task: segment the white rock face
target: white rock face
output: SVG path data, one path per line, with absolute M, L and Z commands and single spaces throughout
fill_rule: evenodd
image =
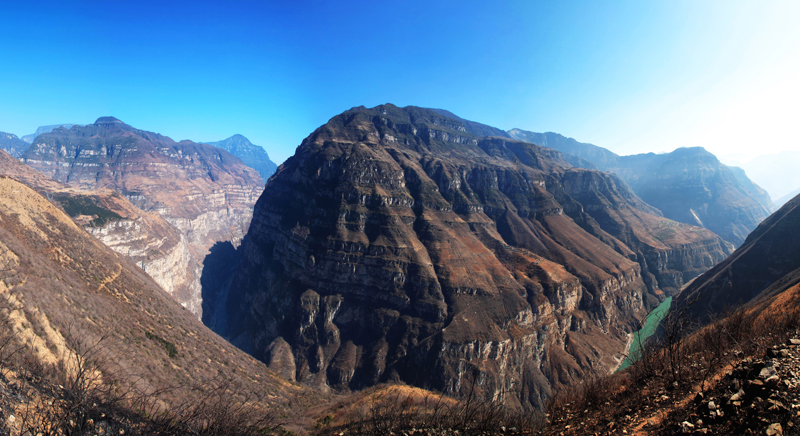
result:
M 202 317 L 202 289 L 200 281 L 202 274 L 203 262 L 210 249 L 216 242 L 231 241 L 235 246 L 240 243 L 247 231 L 252 215 L 252 207 L 246 208 L 227 207 L 201 214 L 194 219 L 178 218 L 166 218 L 173 231 L 164 235 L 153 232 L 152 226 L 148 226 L 144 217 L 127 220 L 113 221 L 102 227 L 85 226 L 86 230 L 115 251 L 129 257 L 158 283 L 165 290 L 198 318 Z

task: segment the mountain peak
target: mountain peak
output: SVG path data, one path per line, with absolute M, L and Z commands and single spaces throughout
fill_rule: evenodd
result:
M 97 119 L 94 124 L 97 125 L 120 124 L 125 124 L 120 120 L 112 116 L 105 116 Z

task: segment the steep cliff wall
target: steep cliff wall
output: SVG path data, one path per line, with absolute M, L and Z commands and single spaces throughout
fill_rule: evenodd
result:
M 504 138 L 481 137 L 481 125 L 454 118 L 441 111 L 386 105 L 371 109 L 357 108 L 335 117 L 302 142 L 295 155 L 282 165 L 259 200 L 228 293 L 216 301 L 215 329 L 288 378 L 324 389 L 355 389 L 394 379 L 462 395 L 475 388 L 482 397 L 501 399 L 516 407 L 539 407 L 554 388 L 617 367 L 631 332 L 652 302 L 726 255 L 728 246 L 707 230 L 667 220 L 636 197 L 619 179 L 607 173 L 573 168 L 557 151 Z

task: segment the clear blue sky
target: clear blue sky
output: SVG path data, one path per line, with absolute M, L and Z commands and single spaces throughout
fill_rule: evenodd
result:
M 40 125 L 60 123 L 91 123 L 99 116 L 112 115 L 136 127 L 168 135 L 174 139 L 220 140 L 239 132 L 265 148 L 277 163 L 283 161 L 309 133 L 335 115 L 353 106 L 389 103 L 449 109 L 459 116 L 505 129 L 553 131 L 626 154 L 701 145 L 720 155 L 752 152 L 755 143 L 761 152 L 800 148 L 794 128 L 800 118 L 800 2 L 666 1 L 416 1 L 406 0 L 382 1 L 124 2 L 5 2 L 0 30 L 0 130 L 21 135 L 31 133 Z

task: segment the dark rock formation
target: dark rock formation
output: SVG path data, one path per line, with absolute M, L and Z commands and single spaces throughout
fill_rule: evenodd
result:
M 201 310 L 201 266 L 208 251 L 217 241 L 232 241 L 238 244 L 247 229 L 255 200 L 262 190 L 263 182 L 256 172 L 230 153 L 212 146 L 185 141 L 176 142 L 165 136 L 136 129 L 112 117 L 101 117 L 92 125 L 56 129 L 49 133 L 40 134 L 22 157 L 23 161 L 35 169 L 59 182 L 81 189 L 112 188 L 145 212 L 158 214 L 177 230 L 180 239 L 160 255 L 150 256 L 148 232 L 134 220 L 120 220 L 109 226 L 91 230 L 93 234 L 119 252 L 129 254 L 160 284 L 199 318 Z
M 355 108 L 335 117 L 304 140 L 294 156 L 281 165 L 257 203 L 243 253 L 224 306 L 217 302 L 216 330 L 287 377 L 325 389 L 356 389 L 395 379 L 461 396 L 475 387 L 482 398 L 499 398 L 516 407 L 540 407 L 553 388 L 595 373 L 611 371 L 619 364 L 631 331 L 650 306 L 726 256 L 727 246 L 709 231 L 665 219 L 634 195 L 622 181 L 612 174 L 572 167 L 557 151 L 501 137 L 483 137 L 493 128 L 461 120 L 444 111 L 386 105 L 371 109 Z
M 614 172 L 633 188 L 634 192 L 644 201 L 660 210 L 668 218 L 678 221 L 707 228 L 736 246 L 740 245 L 748 234 L 774 209 L 768 193 L 751 181 L 741 168 L 724 166 L 714 155 L 701 148 L 680 148 L 670 153 L 659 154 L 651 153 L 626 156 L 620 156 L 606 149 L 549 132 L 543 134 L 514 129 L 508 132 L 511 137 L 555 149 L 589 161 L 600 170 Z M 590 167 L 575 161 L 571 161 L 575 166 Z
M 248 166 L 256 170 L 265 182 L 271 175 L 275 173 L 277 166 L 269 157 L 266 151 L 260 146 L 252 144 L 246 137 L 238 134 L 221 141 L 213 142 L 205 142 L 205 143 L 225 150 L 242 160 Z

